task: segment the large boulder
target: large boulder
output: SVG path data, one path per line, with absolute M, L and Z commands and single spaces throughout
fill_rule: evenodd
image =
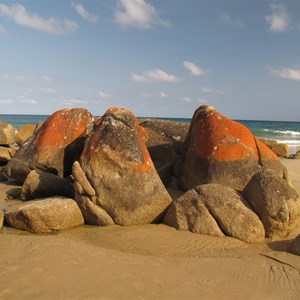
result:
M 0 121 L 0 145 L 7 145 L 14 144 L 15 142 L 15 128 L 10 124 L 8 124 L 2 121 Z
M 8 176 L 16 179 L 22 183 L 25 179 L 31 170 L 41 170 L 64 177 L 70 175 L 72 171 L 72 165 L 75 160 L 78 160 L 82 151 L 86 135 L 93 121 L 93 117 L 86 109 L 78 108 L 72 109 L 65 109 L 57 111 L 48 118 L 35 133 L 34 135 L 23 144 L 14 156 L 9 162 L 7 166 L 7 172 Z
M 155 169 L 145 144 L 147 133 L 145 129 L 139 125 L 138 120 L 129 110 L 120 108 L 110 108 L 95 126 L 86 141 L 79 163 L 75 162 L 73 166 L 74 185 L 76 194 L 75 198 L 81 209 L 87 223 L 98 225 L 108 225 L 112 224 L 127 225 L 144 224 L 156 221 L 171 202 L 171 198 L 164 187 Z
M 218 112 L 211 106 L 200 106 L 195 112 L 192 121 L 185 143 L 185 152 L 183 157 L 181 166 L 177 174 L 183 189 L 188 190 L 198 185 L 209 183 L 218 183 L 242 191 L 254 175 L 263 168 L 273 168 L 282 177 L 287 177 L 285 169 L 281 164 L 276 154 L 260 141 L 256 140 L 250 130 L 241 124 L 225 117 Z
M 20 197 L 23 200 L 29 200 L 37 198 L 41 198 L 55 196 L 63 196 L 69 198 L 73 198 L 75 194 L 73 184 L 66 179 L 59 176 L 41 171 L 32 170 L 28 175 L 22 186 Z
M 15 139 L 16 143 L 20 146 L 29 138 L 32 136 L 37 126 L 38 125 L 30 124 L 23 124 L 25 125 L 20 126 L 16 135 Z
M 286 237 L 291 230 L 295 228 L 300 212 L 300 202 L 298 194 L 292 187 L 288 185 L 286 181 L 279 177 L 273 170 L 268 169 L 260 172 L 255 175 L 248 184 L 243 192 L 245 198 L 262 221 L 264 225 L 267 237 L 273 238 L 278 237 Z
M 197 233 L 215 236 L 223 236 L 223 232 L 228 236 L 236 238 L 248 243 L 254 243 L 262 241 L 265 237 L 265 233 L 263 225 L 256 214 L 252 211 L 245 200 L 233 189 L 217 184 L 207 184 L 198 186 L 194 189 L 187 192 L 171 204 L 164 218 L 164 222 L 168 225 L 172 226 L 180 230 L 187 230 Z
M 37 200 L 29 201 L 24 204 L 9 207 L 5 214 L 5 220 L 10 226 L 17 229 L 24 230 L 34 233 L 45 233 L 67 229 L 77 226 L 82 225 L 84 221 L 82 214 L 74 199 L 53 197 Z

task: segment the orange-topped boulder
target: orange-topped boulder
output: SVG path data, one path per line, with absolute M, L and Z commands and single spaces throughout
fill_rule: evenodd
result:
M 86 109 L 80 108 L 74 108 L 72 109 L 63 109 L 56 112 L 50 116 L 34 134 L 31 138 L 26 141 L 19 149 L 7 166 L 7 172 L 9 176 L 23 182 L 31 170 L 40 170 L 55 174 L 64 177 L 72 173 L 72 163 L 79 158 L 81 153 L 87 132 L 93 121 L 93 117 Z
M 213 183 L 219 183 L 233 188 L 237 190 L 242 191 L 254 175 L 263 168 L 273 168 L 280 177 L 286 176 L 285 169 L 280 163 L 278 157 L 266 146 L 255 138 L 249 129 L 243 125 L 224 116 L 210 106 L 201 106 L 195 111 L 188 134 L 185 141 L 185 152 L 179 173 L 181 185 L 186 191 L 200 184 Z
M 108 225 L 112 224 L 127 225 L 147 224 L 157 220 L 171 202 L 171 198 L 162 183 L 156 171 L 145 144 L 148 137 L 146 129 L 140 126 L 138 121 L 131 111 L 127 109 L 113 107 L 106 112 L 95 126 L 87 139 L 79 162 L 74 162 L 73 171 L 75 191 L 75 198 L 88 224 L 101 225 Z

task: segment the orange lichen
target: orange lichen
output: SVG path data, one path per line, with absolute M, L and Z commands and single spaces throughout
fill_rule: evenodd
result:
M 279 160 L 278 156 L 267 146 L 262 142 L 260 140 L 256 139 L 257 146 L 260 156 L 260 160 L 264 161 L 272 159 L 275 160 Z
M 198 113 L 197 116 L 198 120 L 192 120 L 192 126 L 196 125 L 195 140 L 194 150 L 197 155 L 208 158 L 215 158 L 219 160 L 232 160 L 252 158 L 257 159 L 259 158 L 254 137 L 250 130 L 243 125 L 223 116 L 215 110 L 211 109 L 206 112 Z

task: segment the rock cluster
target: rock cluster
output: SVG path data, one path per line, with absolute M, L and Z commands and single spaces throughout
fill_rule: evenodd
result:
M 299 195 L 291 186 L 288 174 L 275 153 L 262 142 L 256 139 L 246 127 L 225 117 L 210 106 L 201 106 L 195 111 L 191 125 L 168 121 L 149 119 L 137 119 L 132 112 L 127 109 L 112 107 L 103 116 L 95 121 L 86 109 L 67 109 L 56 112 L 51 116 L 30 136 L 19 142 L 20 148 L 7 163 L 6 170 L 8 176 L 16 179 L 23 184 L 19 198 L 26 202 L 5 212 L 6 222 L 14 227 L 32 232 L 47 232 L 69 228 L 84 223 L 95 225 L 135 225 L 159 222 L 161 221 L 180 230 L 220 237 L 229 236 L 250 243 L 260 242 L 265 238 L 283 238 L 294 228 L 299 217 L 300 207 Z M 177 187 L 186 192 L 173 202 L 166 189 L 170 181 L 179 183 Z M 58 195 L 64 198 L 50 198 Z M 41 200 L 26 201 L 37 198 Z

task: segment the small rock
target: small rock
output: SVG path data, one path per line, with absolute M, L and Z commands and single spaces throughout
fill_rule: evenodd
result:
M 16 152 L 18 148 L 16 147 L 6 147 L 0 146 L 0 162 L 7 162 L 13 157 Z
M 16 143 L 20 146 L 29 138 L 32 136 L 37 126 L 38 125 L 30 124 L 26 124 L 21 126 L 20 127 L 16 135 L 15 139 Z
M 10 124 L 8 124 L 4 122 L 0 121 L 0 145 L 7 145 L 14 144 L 15 142 L 15 128 Z
M 278 142 L 274 140 L 270 140 L 260 139 L 260 141 L 264 143 L 267 146 L 279 157 L 289 158 L 290 152 L 289 148 L 286 144 L 282 143 L 278 143 Z
M 300 233 L 293 241 L 289 249 L 289 250 L 292 254 L 299 255 L 300 257 Z
M 84 219 L 78 206 L 73 199 L 53 197 L 54 198 L 48 198 L 30 201 L 23 204 L 9 207 L 5 214 L 5 220 L 10 226 L 17 229 L 24 230 L 34 233 L 45 233 L 67 229 L 84 224 Z
M 29 200 L 37 198 L 56 196 L 63 196 L 69 198 L 73 198 L 75 194 L 73 184 L 66 179 L 53 174 L 40 171 L 32 170 L 28 175 L 26 179 L 23 184 L 21 191 L 21 195 L 20 196 L 22 200 Z

